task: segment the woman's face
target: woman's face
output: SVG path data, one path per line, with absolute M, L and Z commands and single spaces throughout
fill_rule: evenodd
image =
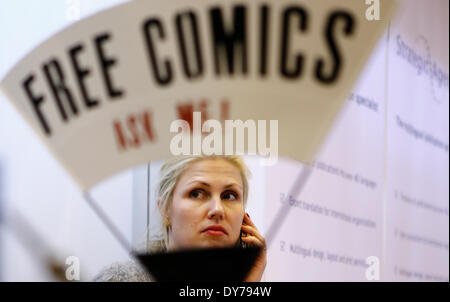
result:
M 242 178 L 238 168 L 224 159 L 206 159 L 194 163 L 180 176 L 173 193 L 173 199 L 168 211 L 168 218 L 171 224 L 171 230 L 169 234 L 169 250 L 182 249 L 218 247 L 230 247 L 235 245 L 239 239 L 244 213 Z

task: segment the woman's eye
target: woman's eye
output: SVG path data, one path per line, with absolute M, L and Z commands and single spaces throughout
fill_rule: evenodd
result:
M 223 199 L 232 200 L 236 200 L 238 199 L 238 195 L 235 192 L 229 191 L 222 193 L 222 197 Z
M 192 190 L 189 195 L 192 198 L 199 199 L 197 198 L 202 198 L 206 195 L 205 194 L 202 190 L 195 189 L 197 190 Z

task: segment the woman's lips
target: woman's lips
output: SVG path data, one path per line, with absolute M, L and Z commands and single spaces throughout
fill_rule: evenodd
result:
M 223 236 L 227 234 L 225 230 L 222 226 L 218 225 L 214 225 L 206 228 L 203 232 L 204 232 L 209 235 L 214 236 Z
M 208 235 L 215 236 L 223 236 L 226 234 L 222 231 L 218 230 L 215 230 L 209 229 L 204 232 L 208 234 Z

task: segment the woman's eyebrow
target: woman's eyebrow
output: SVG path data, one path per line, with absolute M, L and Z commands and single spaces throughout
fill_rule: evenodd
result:
M 196 180 L 189 182 L 188 185 L 194 183 L 199 183 L 205 186 L 210 187 L 210 185 L 208 183 Z
M 188 185 L 189 185 L 193 183 L 198 183 L 203 185 L 207 187 L 211 187 L 210 184 L 207 183 L 202 181 L 196 180 L 194 180 L 188 183 Z M 239 187 L 241 189 L 243 188 L 239 185 L 235 183 L 232 183 L 227 185 L 223 188 L 225 189 L 235 186 Z
M 235 185 L 236 186 L 240 188 L 241 189 L 242 189 L 240 185 L 233 183 L 231 184 L 230 184 L 224 187 L 225 189 L 231 187 Z

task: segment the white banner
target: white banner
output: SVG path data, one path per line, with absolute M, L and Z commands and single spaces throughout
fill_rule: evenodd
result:
M 382 5 L 368 4 L 364 1 L 253 1 L 145 1 L 141 0 L 121 5 L 81 21 L 59 33 L 38 47 L 18 64 L 2 81 L 1 88 L 83 189 L 87 189 L 99 181 L 126 168 L 151 160 L 171 157 L 170 143 L 174 135 L 170 130 L 171 122 L 177 119 L 187 120 L 193 127 L 192 111 L 201 111 L 203 119 L 231 120 L 278 121 L 278 153 L 305 162 L 311 161 L 320 143 L 333 121 L 379 37 L 383 32 L 393 7 L 393 1 L 380 1 Z

